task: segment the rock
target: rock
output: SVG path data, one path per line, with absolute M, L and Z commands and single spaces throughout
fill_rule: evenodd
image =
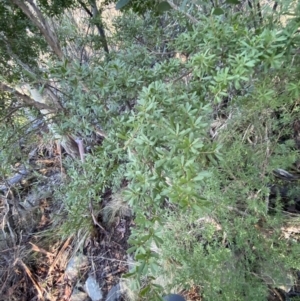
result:
M 71 281 L 76 279 L 81 269 L 85 268 L 88 264 L 88 259 L 86 256 L 82 255 L 78 255 L 78 256 L 73 257 L 69 262 L 66 269 L 65 274 L 68 279 L 71 280 Z
M 170 294 L 166 296 L 163 299 L 163 300 L 168 301 L 186 301 L 185 298 L 184 299 L 181 295 L 175 294 Z
M 92 300 L 93 301 L 98 301 L 102 300 L 103 296 L 101 289 L 95 278 L 91 275 L 90 274 L 85 283 L 85 289 L 88 295 Z
M 89 300 L 88 296 L 85 292 L 77 291 L 77 290 L 73 292 L 70 298 L 70 301 L 87 301 Z
M 118 284 L 112 287 L 110 291 L 109 291 L 105 301 L 120 301 L 122 296 L 122 288 L 119 282 Z

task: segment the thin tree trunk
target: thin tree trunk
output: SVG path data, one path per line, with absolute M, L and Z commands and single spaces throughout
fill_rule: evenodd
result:
M 85 4 L 85 3 L 80 0 L 78 0 L 79 3 L 86 12 L 91 18 L 95 18 L 99 17 L 99 18 L 101 21 L 101 15 L 97 7 L 96 1 L 92 0 L 89 1 L 92 8 L 92 11 L 89 10 Z M 107 40 L 104 28 L 102 22 L 100 21 L 98 21 L 95 25 L 102 40 L 102 44 L 104 49 L 107 54 L 109 54 L 109 52 Z
M 39 9 L 32 0 L 27 0 L 27 3 L 31 4 L 30 5 L 30 6 L 27 5 L 25 1 L 19 0 L 12 0 L 12 2 L 20 8 L 23 12 L 38 28 L 55 54 L 59 57 L 58 58 L 62 60 L 64 56 L 57 38 L 56 34 L 52 31 L 50 26 L 46 19 L 43 16 L 43 15 Z M 31 11 L 34 10 L 35 14 Z M 31 10 L 30 8 L 31 5 Z
M 43 95 L 35 88 L 26 83 L 23 87 L 30 93 L 30 97 L 19 92 L 15 92 L 23 101 L 27 100 L 27 104 L 31 103 L 35 107 L 39 109 L 47 123 L 50 130 L 56 139 L 59 139 L 66 152 L 74 158 L 79 156 L 79 150 L 76 142 L 72 135 L 67 134 L 62 136 L 58 133 L 54 124 L 50 120 L 54 115 L 55 110 L 49 110 L 50 106 L 48 105 L 49 101 L 57 110 L 61 109 L 61 105 L 56 95 L 54 95 L 50 89 L 46 87 L 44 90 Z M 33 0 L 29 0 L 25 1 L 21 0 L 10 0 L 20 8 L 23 12 L 39 30 L 52 50 L 60 60 L 63 60 L 65 56 L 60 46 L 60 44 L 55 32 L 51 28 L 49 23 Z M 15 61 L 28 72 L 26 66 L 16 57 L 14 57 Z M 83 90 L 88 91 L 82 81 L 81 83 Z M 33 71 L 31 75 L 35 75 Z M 106 42 L 106 49 L 108 50 Z M 34 78 L 37 78 L 36 74 Z M 48 90 L 48 96 L 46 92 Z M 31 99 L 31 102 L 28 100 Z

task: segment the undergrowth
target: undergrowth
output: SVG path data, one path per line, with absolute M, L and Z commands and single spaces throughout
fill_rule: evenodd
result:
M 117 18 L 114 23 L 116 32 L 111 38 L 112 49 L 109 61 L 94 57 L 89 65 L 51 62 L 50 76 L 61 79 L 61 88 L 66 94 L 66 108 L 70 117 L 62 119 L 58 127 L 61 132 L 74 132 L 88 141 L 93 140 L 95 128 L 103 130 L 102 141 L 86 150 L 84 163 L 77 160 L 64 161 L 68 175 L 56 194 L 56 200 L 63 202 L 64 206 L 59 235 L 66 237 L 79 233 L 91 233 L 96 219 L 103 215 L 108 224 L 116 214 L 133 214 L 134 224 L 131 228 L 128 253 L 134 257 L 136 265 L 127 275 L 137 300 L 161 300 L 162 295 L 176 290 L 187 291 L 193 287 L 198 287 L 203 300 L 265 300 L 272 289 L 287 286 L 291 278 L 293 282 L 300 268 L 298 259 L 299 247 L 297 234 L 287 235 L 287 228 L 293 221 L 298 227 L 299 221 L 295 216 L 285 211 L 283 201 L 279 195 L 271 205 L 270 188 L 275 184 L 280 189 L 286 187 L 286 179 L 274 179 L 274 170 L 289 170 L 297 165 L 299 153 L 294 137 L 293 125 L 299 114 L 299 55 L 298 18 L 287 19 L 285 23 L 267 21 L 259 26 L 252 26 L 252 19 L 230 10 L 226 15 L 197 16 L 198 23 L 188 27 L 182 14 L 173 11 L 161 17 L 148 14 L 141 17 L 129 12 Z M 107 191 L 115 198 L 118 209 L 103 206 L 104 196 Z M 300 187 L 295 174 L 288 194 L 292 195 Z M 83 93 L 77 79 L 84 78 L 88 93 Z M 169 30 L 162 30 L 165 25 Z
M 88 84 L 92 87 L 101 86 L 102 90 L 95 99 L 94 118 L 100 120 L 105 131 L 110 133 L 106 142 L 89 156 L 84 164 L 69 169 L 70 183 L 63 187 L 68 218 L 69 231 L 75 228 L 88 226 L 87 222 L 92 223 L 88 213 L 90 202 L 97 206 L 101 200 L 101 195 L 108 187 L 116 192 L 121 191 L 134 213 L 135 225 L 131 230 L 129 254 L 133 254 L 138 266 L 126 276 L 132 278 L 133 289 L 139 292 L 140 298 L 155 299 L 175 288 L 187 290 L 194 286 L 199 286 L 203 300 L 265 300 L 271 288 L 285 286 L 288 278 L 300 268 L 297 259 L 299 247 L 295 239 L 284 239 L 281 229 L 291 217 L 282 213 L 279 201 L 275 214 L 270 214 L 269 189 L 274 180 L 272 172 L 275 168 L 288 169 L 295 163 L 298 153 L 293 140 L 292 124 L 297 118 L 299 89 L 297 85 L 299 78 L 295 53 L 298 43 L 294 35 L 295 29 L 290 23 L 285 27 L 262 27 L 255 31 L 248 28 L 247 22 L 239 14 L 226 17 L 226 23 L 221 17 L 211 16 L 203 19 L 190 30 L 179 33 L 167 46 L 177 53 L 189 52 L 185 60 L 173 57 L 161 60 L 154 55 L 150 61 L 157 60 L 152 66 L 141 45 L 127 48 L 126 39 L 113 60 L 91 71 Z M 163 35 L 154 20 L 135 19 L 134 26 L 140 26 L 141 33 L 146 23 L 152 26 L 148 33 Z M 121 17 L 115 26 L 133 25 L 129 15 Z M 78 98 L 79 111 L 85 109 L 85 99 Z M 129 40 L 134 33 L 128 30 L 122 32 Z M 106 79 L 105 83 L 100 79 L 104 74 Z M 124 62 L 118 59 L 125 54 Z

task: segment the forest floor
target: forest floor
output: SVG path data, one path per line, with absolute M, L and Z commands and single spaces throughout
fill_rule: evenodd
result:
M 63 209 L 63 204 L 53 197 L 56 189 L 63 184 L 67 176 L 60 154 L 54 149 L 40 147 L 31 153 L 30 162 L 31 170 L 6 189 L 2 189 L 0 196 L 1 205 L 0 260 L 0 300 L 6 301 L 13 300 L 25 301 L 32 300 L 66 300 L 79 299 L 84 291 L 85 282 L 90 274 L 99 284 L 104 300 L 112 287 L 119 283 L 120 276 L 128 271 L 127 241 L 129 234 L 129 227 L 132 222 L 131 218 L 121 218 L 107 228 L 101 221 L 100 214 L 90 211 L 91 226 L 89 233 L 80 233 L 64 238 L 57 235 L 66 216 Z M 109 191 L 102 197 L 103 205 L 109 202 L 111 195 Z M 80 260 L 80 265 L 70 266 L 71 258 Z M 21 164 L 15 164 L 16 175 L 20 172 Z
M 55 191 L 67 179 L 67 172 L 63 167 L 63 158 L 55 148 L 40 147 L 31 152 L 30 162 L 31 170 L 18 182 L 7 189 L 2 189 L 0 196 L 1 205 L 0 210 L 1 215 L 0 250 L 0 301 L 27 301 L 31 300 L 64 301 L 79 301 L 90 300 L 85 292 L 87 278 L 91 277 L 98 283 L 102 296 L 101 300 L 112 301 L 118 301 L 125 300 L 121 293 L 117 293 L 114 297 L 108 296 L 120 283 L 121 276 L 129 271 L 129 266 L 134 263 L 127 253 L 130 228 L 135 226 L 132 216 L 117 218 L 108 228 L 102 220 L 100 211 L 94 212 L 90 207 L 91 230 L 87 233 L 80 232 L 64 238 L 58 235 L 64 219 L 68 218 L 61 202 L 53 197 Z M 194 288 L 186 292 L 181 292 L 188 301 L 201 301 L 199 289 Z M 278 290 L 270 290 L 268 301 L 280 301 L 285 300 L 283 294 Z M 109 203 L 113 194 L 109 190 L 101 196 L 101 209 Z M 21 169 L 18 163 L 15 167 L 16 173 Z

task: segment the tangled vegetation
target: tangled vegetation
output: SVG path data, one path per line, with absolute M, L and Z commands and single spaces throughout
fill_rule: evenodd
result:
M 78 240 L 92 236 L 95 223 L 106 224 L 117 215 L 131 215 L 134 221 L 131 225 L 127 253 L 135 258 L 135 266 L 122 277 L 128 280 L 133 293 L 130 300 L 159 300 L 166 293 L 197 289 L 199 300 L 265 300 L 273 294 L 283 294 L 287 299 L 291 288 L 296 286 L 300 269 L 299 262 L 300 205 L 299 192 L 299 95 L 300 91 L 299 52 L 299 5 L 296 1 L 282 0 L 272 4 L 255 1 L 244 2 L 229 0 L 224 2 L 186 1 L 116 1 L 116 7 L 122 10 L 112 18 L 104 15 L 112 1 L 52 1 L 52 6 L 46 1 L 36 1 L 0 0 L 0 65 L 3 71 L 0 77 L 0 111 L 1 171 L 3 208 L 10 208 L 13 190 L 19 187 L 6 181 L 14 174 L 15 163 L 21 164 L 31 173 L 32 149 L 42 143 L 49 144 L 53 139 L 68 156 L 61 158 L 61 170 L 65 169 L 66 178 L 55 187 L 52 197 L 55 204 L 62 202 L 51 231 L 64 238 L 83 235 Z M 9 216 L 14 211 L 3 209 L 2 225 L 3 241 L 13 232 L 23 230 L 12 226 Z M 105 207 L 104 199 L 108 192 L 119 201 L 112 207 Z M 21 239 L 15 239 L 14 244 L 21 245 Z M 7 283 L 0 281 L 3 292 Z M 43 182 L 40 177 L 35 188 Z

